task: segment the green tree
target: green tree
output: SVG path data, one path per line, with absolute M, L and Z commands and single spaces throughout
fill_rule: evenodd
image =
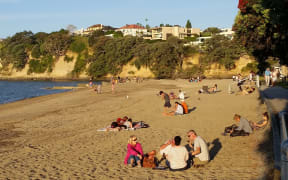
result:
M 260 68 L 264 68 L 265 64 L 265 60 L 270 56 L 279 57 L 282 64 L 288 64 L 288 24 L 287 20 L 288 16 L 288 11 L 287 7 L 288 3 L 282 0 L 249 0 L 245 7 L 246 8 L 237 14 L 233 28 L 235 32 L 237 39 L 258 59 Z
M 201 64 L 207 67 L 213 63 L 218 63 L 222 65 L 227 69 L 233 69 L 235 66 L 235 62 L 242 54 L 246 53 L 244 48 L 236 41 L 235 40 L 231 40 L 228 38 L 224 36 L 220 35 L 215 35 L 217 36 L 214 36 L 210 39 L 206 40 L 203 45 L 203 55 L 200 60 L 201 60 Z
M 184 27 L 188 28 L 192 28 L 192 25 L 189 19 L 188 19 L 186 23 L 186 26 Z

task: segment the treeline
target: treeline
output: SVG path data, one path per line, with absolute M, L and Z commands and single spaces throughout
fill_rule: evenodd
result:
M 245 51 L 238 43 L 223 36 L 216 35 L 199 47 L 184 46 L 185 40 L 180 40 L 175 37 L 170 37 L 167 41 L 155 40 L 144 40 L 144 38 L 128 36 L 124 37 L 119 33 L 113 38 L 105 36 L 105 32 L 97 31 L 86 37 L 70 35 L 68 31 L 65 30 L 49 33 L 40 32 L 35 34 L 26 31 L 18 33 L 0 42 L 0 61 L 4 69 L 10 64 L 18 70 L 23 69 L 28 62 L 29 68 L 28 73 L 37 73 L 52 72 L 55 63 L 61 55 L 67 63 L 74 60 L 74 56 L 68 56 L 67 51 L 71 51 L 77 54 L 76 62 L 72 74 L 76 77 L 81 73 L 85 71 L 89 76 L 97 78 L 102 77 L 108 74 L 116 75 L 120 73 L 123 66 L 128 63 L 132 63 L 139 69 L 142 67 L 150 68 L 157 78 L 191 77 L 195 74 L 200 74 L 213 63 L 218 63 L 223 65 L 228 69 L 234 69 L 234 63 Z M 197 53 L 202 53 L 200 65 L 195 65 L 183 70 L 182 66 L 184 58 Z

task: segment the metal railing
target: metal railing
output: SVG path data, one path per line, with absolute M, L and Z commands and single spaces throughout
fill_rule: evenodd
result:
M 280 112 L 279 115 L 280 123 L 281 141 L 281 179 L 283 180 L 287 180 L 288 178 L 288 123 L 287 112 Z

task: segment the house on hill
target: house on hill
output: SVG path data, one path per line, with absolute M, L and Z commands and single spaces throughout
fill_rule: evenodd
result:
M 195 35 L 200 35 L 200 29 L 198 28 L 186 28 L 179 26 L 174 26 L 172 27 L 156 27 L 151 29 L 152 33 L 152 39 L 155 40 L 157 39 L 166 40 L 171 36 L 174 36 L 180 38 L 178 39 L 183 39 L 187 37 L 192 37 Z
M 148 33 L 146 28 L 143 27 L 135 24 L 130 24 L 132 25 L 126 25 L 118 29 L 115 30 L 118 31 L 122 32 L 124 36 L 127 36 L 128 35 L 141 37 L 147 34 Z

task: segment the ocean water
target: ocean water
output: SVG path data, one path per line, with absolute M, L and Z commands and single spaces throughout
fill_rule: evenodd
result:
M 86 82 L 73 81 L 65 82 L 64 82 L 42 81 L 0 81 L 0 104 L 3 104 L 20 100 L 34 97 L 52 94 L 69 91 L 71 90 L 60 90 L 44 89 L 47 88 L 51 88 L 55 86 L 74 86 L 76 87 L 78 83 L 88 83 Z

